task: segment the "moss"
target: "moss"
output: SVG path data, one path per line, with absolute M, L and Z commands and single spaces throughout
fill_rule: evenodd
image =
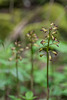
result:
M 21 11 L 19 9 L 15 9 L 14 12 L 14 23 L 11 23 L 11 14 L 7 13 L 0 13 L 0 38 L 4 40 L 7 36 L 8 38 L 8 34 L 9 36 L 11 32 L 14 28 L 21 20 L 22 19 L 21 16 Z
M 60 19 L 64 19 L 62 18 L 65 17 L 64 13 L 65 15 L 64 7 L 59 4 L 55 3 L 53 5 L 49 4 L 46 4 L 42 7 L 40 12 L 39 13 L 44 20 L 46 17 L 49 17 L 49 21 L 50 20 L 54 21 L 63 14 L 63 17 Z
M 42 22 L 35 22 L 35 21 L 34 19 L 34 23 L 32 23 L 26 26 L 25 30 L 24 28 L 24 33 L 25 35 L 28 31 L 33 30 L 35 30 L 38 36 L 42 37 L 42 34 L 44 33 L 40 32 L 41 27 L 49 27 L 49 25 L 51 22 L 55 22 L 58 26 L 60 35 L 59 33 L 58 35 L 58 39 L 62 39 L 61 36 L 64 37 L 62 35 L 63 33 L 66 37 L 65 33 L 67 32 L 67 28 L 66 21 L 67 23 L 66 14 L 64 8 L 64 7 L 59 4 L 53 4 L 51 7 L 50 4 L 45 4 L 47 5 L 42 6 L 38 13 L 37 12 L 37 16 L 41 17 L 39 18 L 42 19 Z M 63 30 L 62 33 L 61 35 L 61 30 Z M 50 16 L 47 16 L 48 15 Z
M 11 24 L 10 23 L 10 22 L 4 20 L 0 20 L 0 38 L 4 40 L 9 34 L 12 29 L 13 29 L 13 25 Z
M 40 13 L 39 13 L 42 18 L 44 19 L 50 20 L 48 21 L 54 22 L 58 24 L 59 28 L 61 28 L 66 31 L 67 31 L 67 27 L 66 22 L 67 24 L 66 13 L 64 7 L 62 5 L 55 3 L 51 6 L 52 5 L 48 4 L 44 5 L 41 9 Z M 49 19 L 47 19 L 47 18 L 48 18 Z

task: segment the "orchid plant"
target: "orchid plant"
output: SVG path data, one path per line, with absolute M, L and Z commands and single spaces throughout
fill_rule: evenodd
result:
M 59 47 L 58 43 L 59 45 L 59 42 L 55 36 L 56 33 L 57 35 L 57 31 L 58 27 L 53 23 L 51 23 L 49 28 L 47 29 L 43 27 L 42 27 L 41 31 L 43 31 L 45 36 L 45 38 L 40 42 L 42 46 L 39 50 L 39 52 L 46 51 L 47 59 L 47 100 L 49 100 L 49 59 L 51 61 L 52 60 L 51 53 L 51 52 L 55 55 L 57 55 L 57 52 L 51 49 L 52 44 L 53 45 L 57 45 L 55 46 Z M 46 54 L 44 53 L 39 56 L 41 57 L 45 55 Z
M 36 44 L 35 44 L 38 39 L 38 38 L 34 31 L 30 31 L 27 35 L 28 40 L 29 42 L 29 46 L 31 53 L 31 89 L 33 92 L 33 81 L 34 79 L 33 74 L 34 70 L 33 59 L 34 54 L 33 51 L 33 46 L 36 46 Z

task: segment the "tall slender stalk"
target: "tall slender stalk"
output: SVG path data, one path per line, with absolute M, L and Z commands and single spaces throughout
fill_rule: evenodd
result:
M 48 42 L 47 53 L 47 100 L 49 100 L 49 40 L 48 38 Z
M 16 79 L 17 85 L 17 98 L 19 95 L 19 84 L 18 73 L 18 64 L 17 53 L 16 54 L 16 71 L 17 81 Z
M 51 23 L 49 28 L 47 29 L 43 27 L 42 26 L 41 32 L 42 30 L 45 34 L 45 40 L 43 40 L 39 43 L 41 43 L 43 47 L 42 46 L 39 50 L 39 52 L 44 51 L 47 53 L 47 100 L 49 100 L 49 59 L 51 62 L 52 58 L 51 60 L 51 54 L 50 56 L 51 52 L 55 55 L 57 55 L 57 52 L 52 50 L 51 45 L 57 45 L 55 46 L 60 47 L 58 46 L 59 42 L 56 38 L 55 36 L 54 38 L 54 34 L 58 33 L 57 32 L 57 26 L 53 23 Z M 40 57 L 41 57 L 45 54 L 41 54 Z M 51 44 L 50 42 L 51 40 Z M 49 49 L 49 47 L 50 47 L 50 48 Z
M 33 61 L 33 49 L 34 43 L 38 40 L 37 35 L 33 32 L 35 31 L 30 31 L 27 35 L 29 42 L 31 45 L 30 44 L 31 56 L 31 89 L 33 92 L 34 79 L 34 75 L 33 74 L 34 70 Z
M 33 77 L 34 79 L 33 74 L 33 70 L 34 72 L 33 65 L 33 44 L 31 42 L 31 68 L 32 66 L 31 71 L 31 89 L 33 92 Z
M 18 64 L 17 57 L 17 53 L 16 56 L 16 70 L 17 82 L 17 84 L 19 80 L 18 79 Z
M 9 58 L 9 62 L 10 61 L 14 60 L 12 59 L 15 58 L 15 62 L 16 66 L 15 64 L 16 70 L 16 78 L 17 76 L 16 81 L 16 85 L 17 95 L 18 98 L 19 94 L 19 90 L 20 86 L 19 82 L 20 84 L 19 80 L 18 69 L 18 65 L 19 59 L 21 62 L 22 58 L 21 54 L 23 51 L 23 49 L 20 41 L 17 41 L 13 44 L 15 44 L 15 46 L 11 48 L 12 52 L 12 56 L 14 57 Z

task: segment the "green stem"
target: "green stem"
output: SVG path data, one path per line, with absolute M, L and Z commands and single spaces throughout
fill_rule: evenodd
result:
M 47 48 L 47 100 L 49 100 L 49 72 L 48 74 L 49 70 L 48 71 L 49 68 L 49 53 Z
M 50 36 L 50 31 L 49 33 L 48 43 L 47 50 L 47 100 L 49 100 L 49 48 Z
M 18 73 L 18 64 L 17 57 L 17 53 L 16 56 L 16 70 L 17 82 L 17 98 L 19 94 L 18 95 L 19 91 L 19 84 Z
M 34 72 L 33 65 L 33 44 L 31 42 L 31 68 L 32 66 L 31 71 L 31 89 L 33 92 L 33 77 L 34 79 L 33 74 L 33 70 Z
M 18 84 L 18 63 L 16 61 L 16 70 L 17 82 Z

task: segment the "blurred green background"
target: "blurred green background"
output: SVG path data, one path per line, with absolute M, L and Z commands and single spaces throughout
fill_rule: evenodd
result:
M 52 62 L 50 62 L 49 74 L 50 76 L 49 80 L 50 94 L 50 100 L 67 100 L 67 0 L 0 0 L 0 40 L 2 40 L 4 44 L 4 48 L 0 43 L 0 100 L 10 100 L 9 95 L 16 95 L 16 82 L 15 82 L 17 77 L 16 76 L 15 61 L 9 62 L 8 59 L 11 55 L 11 49 L 9 49 L 13 46 L 13 42 L 16 40 L 20 40 L 23 42 L 23 46 L 26 46 L 27 42 L 25 36 L 30 30 L 35 30 L 35 32 L 39 38 L 37 44 L 39 44 L 41 39 L 44 38 L 44 34 L 40 31 L 42 27 L 44 27 L 48 28 L 50 24 L 50 23 L 54 22 L 57 26 L 58 24 L 58 32 L 57 37 L 60 42 L 59 47 L 60 48 L 53 46 L 53 49 L 57 51 L 58 53 L 57 57 L 52 56 Z M 33 50 L 34 48 L 34 95 L 38 96 L 36 97 L 38 98 L 34 100 L 45 100 L 46 98 L 46 90 L 47 86 L 46 73 L 46 57 L 44 57 L 40 58 L 38 50 L 40 48 L 35 48 L 34 46 Z M 28 91 L 30 90 L 30 73 L 31 67 L 30 54 L 30 50 L 25 50 L 24 52 L 22 61 L 19 61 L 19 73 L 20 89 L 19 93 L 23 95 Z M 52 80 L 53 78 L 53 82 Z

